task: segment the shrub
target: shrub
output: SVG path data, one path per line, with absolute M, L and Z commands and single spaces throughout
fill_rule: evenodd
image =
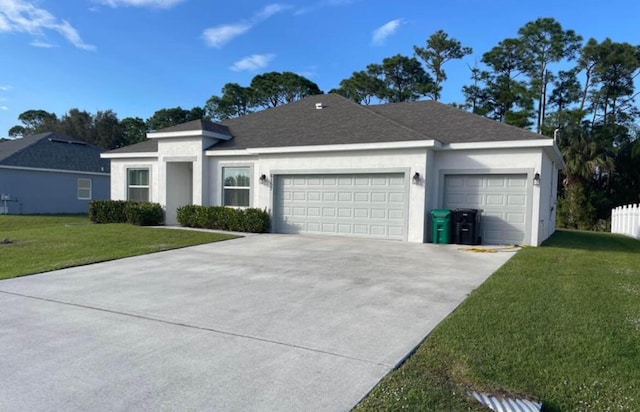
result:
M 125 223 L 127 220 L 126 213 L 127 201 L 113 200 L 92 200 L 89 205 L 89 217 L 92 223 Z
M 208 206 L 188 205 L 178 208 L 177 213 L 178 222 L 183 226 L 220 230 L 243 232 L 262 233 L 269 231 L 270 217 L 266 211 L 254 208 L 244 209 L 237 209 L 219 206 Z
M 162 208 L 158 203 L 142 202 L 129 202 L 126 208 L 126 212 L 127 222 L 135 225 L 144 226 L 150 226 L 159 225 L 164 222 L 164 212 Z
M 164 219 L 164 212 L 162 208 L 158 203 L 125 201 L 119 200 L 95 200 L 90 202 L 89 209 L 89 218 L 94 223 L 128 223 L 138 225 L 158 225 L 163 223 Z
M 269 231 L 270 227 L 270 220 L 267 212 L 259 209 L 251 208 L 253 209 L 246 209 L 244 216 L 244 231 L 254 233 L 264 233 Z

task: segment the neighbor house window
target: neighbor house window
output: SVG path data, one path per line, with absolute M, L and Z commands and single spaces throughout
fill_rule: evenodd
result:
M 79 200 L 90 200 L 92 197 L 92 180 L 88 179 L 78 178 L 77 181 L 77 196 Z
M 128 169 L 127 180 L 128 189 L 127 200 L 143 202 L 149 201 L 149 169 Z
M 223 200 L 222 204 L 225 206 L 240 207 L 250 207 L 250 167 L 222 167 L 223 192 L 222 195 Z

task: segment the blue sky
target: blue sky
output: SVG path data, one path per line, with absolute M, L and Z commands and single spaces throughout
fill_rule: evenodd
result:
M 233 82 L 248 85 L 254 75 L 270 71 L 293 71 L 311 79 L 325 91 L 338 86 L 340 81 L 369 64 L 397 54 L 413 55 L 413 45 L 423 46 L 430 35 L 440 29 L 474 49 L 474 54 L 445 66 L 449 79 L 444 85 L 442 102 L 462 102 L 461 86 L 469 83 L 469 67 L 502 39 L 515 36 L 522 25 L 539 17 L 554 17 L 567 29 L 573 29 L 584 37 L 606 38 L 640 45 L 640 4 L 637 0 L 581 1 L 538 0 L 530 2 L 515 0 L 450 0 L 441 2 L 422 0 L 323 0 L 273 2 L 252 0 L 234 1 L 198 0 L 0 0 L 0 137 L 6 136 L 9 128 L 18 123 L 17 116 L 28 109 L 41 109 L 61 115 L 73 108 L 90 111 L 113 109 L 120 119 L 134 115 L 145 119 L 161 108 L 203 106 L 210 95 L 219 94 L 224 83 Z

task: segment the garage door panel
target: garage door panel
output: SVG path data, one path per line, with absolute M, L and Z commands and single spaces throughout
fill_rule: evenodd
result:
M 357 202 L 369 202 L 369 197 L 370 193 L 366 192 L 355 192 L 354 195 L 354 200 Z
M 283 233 L 308 233 L 387 238 L 403 240 L 406 234 L 406 181 L 402 173 L 392 174 L 348 175 L 316 175 L 291 177 L 287 176 L 276 176 L 274 199 L 274 226 L 277 231 Z
M 463 208 L 481 209 L 481 235 L 484 244 L 524 244 L 529 235 L 527 210 L 529 199 L 527 174 L 515 174 L 513 175 L 445 175 L 444 196 L 443 207 L 450 209 Z
M 527 198 L 525 195 L 509 195 L 507 199 L 508 199 L 507 204 L 509 206 L 526 206 L 526 202 Z
M 501 206 L 505 205 L 505 196 L 501 195 L 487 195 L 485 199 L 487 200 L 483 203 L 486 205 L 497 206 Z

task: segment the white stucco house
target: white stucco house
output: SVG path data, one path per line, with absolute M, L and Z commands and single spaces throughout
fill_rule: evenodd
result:
M 188 204 L 265 208 L 272 215 L 272 232 L 319 234 L 389 239 L 413 242 L 431 241 L 431 210 L 438 208 L 472 208 L 481 210 L 481 236 L 484 244 L 509 244 L 538 245 L 554 232 L 556 220 L 556 196 L 559 172 L 565 165 L 555 140 L 432 101 L 361 106 L 333 93 L 308 97 L 300 101 L 217 123 L 199 120 L 148 133 L 148 141 L 108 152 L 101 155 L 111 161 L 111 198 L 154 201 L 165 207 L 167 224 L 176 224 L 176 208 Z

